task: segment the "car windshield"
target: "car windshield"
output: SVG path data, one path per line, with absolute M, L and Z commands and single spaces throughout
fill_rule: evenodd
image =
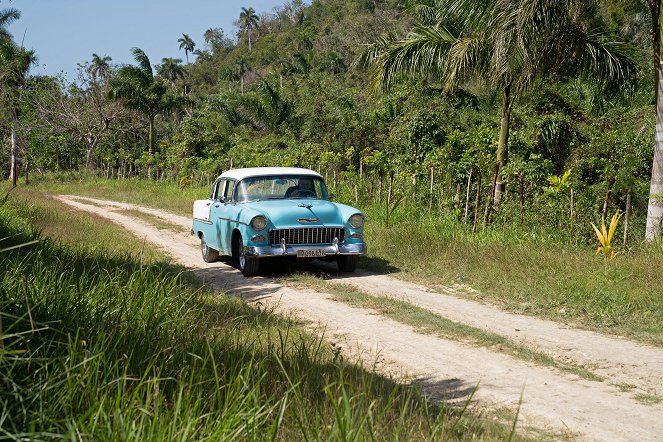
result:
M 251 177 L 241 180 L 237 186 L 236 195 L 236 200 L 240 202 L 274 199 L 327 199 L 327 190 L 324 182 L 320 177 L 314 176 L 292 175 L 272 175 L 268 176 Z

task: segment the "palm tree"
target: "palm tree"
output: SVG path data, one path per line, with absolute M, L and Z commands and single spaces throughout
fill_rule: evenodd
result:
M 259 19 L 255 12 L 256 12 L 252 7 L 246 8 L 242 6 L 241 11 L 239 18 L 239 23 L 240 29 L 247 32 L 248 38 L 248 43 L 249 51 L 251 51 L 252 44 L 251 37 L 252 30 L 257 26 Z
M 245 89 L 245 75 L 250 69 L 246 57 L 241 56 L 235 61 L 234 66 L 237 70 L 237 77 L 240 82 L 240 91 L 241 95 L 244 95 Z
M 427 5 L 417 3 L 413 8 L 416 18 L 416 26 L 403 40 L 391 35 L 384 36 L 368 49 L 358 62 L 373 65 L 372 87 L 386 89 L 402 77 L 421 76 L 441 81 L 447 90 L 468 79 L 481 78 L 494 90 L 501 91 L 503 101 L 500 114 L 500 132 L 495 164 L 491 200 L 487 211 L 488 215 L 493 200 L 498 204 L 503 189 L 501 170 L 507 160 L 511 105 L 515 96 L 529 89 L 537 80 L 555 75 L 570 77 L 579 76 L 596 83 L 613 92 L 632 81 L 634 75 L 633 62 L 629 59 L 625 45 L 610 40 L 601 33 L 588 33 L 585 23 L 590 11 L 587 0 L 434 0 Z
M 12 38 L 7 29 L 7 28 L 12 22 L 20 18 L 20 12 L 13 8 L 8 8 L 0 11 L 0 39 L 5 39 Z
M 92 53 L 92 60 L 88 67 L 88 71 L 92 77 L 94 83 L 96 83 L 98 78 L 105 82 L 107 79 L 111 71 L 110 61 L 112 61 L 111 57 L 106 55 L 102 57 L 95 53 Z
M 171 85 L 175 85 L 178 80 L 183 80 L 185 77 L 185 72 L 183 67 L 181 64 L 183 60 L 169 57 L 162 59 L 162 63 L 156 67 L 158 75 L 162 78 L 166 79 Z
M 148 156 L 152 157 L 154 150 L 154 120 L 160 114 L 178 108 L 182 102 L 182 98 L 171 95 L 165 79 L 155 77 L 148 56 L 139 48 L 132 48 L 132 53 L 137 65 L 127 65 L 120 68 L 111 83 L 111 97 L 119 100 L 127 108 L 142 113 L 148 120 Z M 151 163 L 148 167 L 148 178 L 152 177 L 152 168 Z
M 180 42 L 179 48 L 180 50 L 184 49 L 187 62 L 188 65 L 189 63 L 188 54 L 189 52 L 193 52 L 195 47 L 195 43 L 188 34 L 182 34 L 182 37 L 178 39 L 179 44 Z
M 661 45 L 663 38 L 663 3 L 659 0 L 648 0 L 652 21 L 654 59 L 657 75 L 656 104 L 656 126 L 653 163 L 648 206 L 645 238 L 646 242 L 652 242 L 661 235 L 661 224 L 663 220 L 663 63 L 663 53 Z
M 6 103 L 6 107 L 8 108 L 11 115 L 11 138 L 10 161 L 10 180 L 12 180 L 12 185 L 16 186 L 18 166 L 18 121 L 19 114 L 18 101 L 21 88 L 25 85 L 26 76 L 32 64 L 36 63 L 36 57 L 34 51 L 29 50 L 16 46 L 9 36 L 0 39 L 0 100 Z

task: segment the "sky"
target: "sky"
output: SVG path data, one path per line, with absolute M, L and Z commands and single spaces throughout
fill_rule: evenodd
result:
M 0 0 L 0 9 L 15 8 L 21 12 L 21 18 L 8 27 L 16 42 L 36 51 L 38 65 L 32 68 L 31 75 L 55 75 L 62 72 L 72 81 L 78 64 L 91 60 L 93 53 L 112 57 L 112 64 L 134 63 L 130 51 L 133 46 L 144 50 L 153 64 L 160 63 L 162 58 L 169 57 L 185 59 L 184 51 L 179 49 L 178 39 L 185 33 L 189 34 L 196 44 L 196 48 L 204 49 L 203 33 L 210 28 L 222 28 L 227 36 L 234 37 L 238 29 L 232 24 L 237 21 L 242 7 L 253 7 L 258 15 L 272 12 L 274 7 L 284 5 L 287 0 L 249 0 L 240 2 L 221 0 L 54 0 Z

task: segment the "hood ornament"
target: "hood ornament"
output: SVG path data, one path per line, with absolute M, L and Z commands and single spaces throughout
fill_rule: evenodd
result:
M 300 218 L 299 217 L 298 222 L 303 223 L 313 223 L 318 221 L 320 219 L 316 218 Z
M 312 204 L 302 203 L 298 205 L 298 207 L 307 208 L 305 209 L 310 209 L 312 206 Z

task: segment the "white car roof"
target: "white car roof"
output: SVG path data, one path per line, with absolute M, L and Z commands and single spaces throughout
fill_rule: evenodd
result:
M 322 178 L 318 172 L 309 169 L 290 167 L 255 167 L 253 168 L 244 168 L 228 170 L 220 175 L 217 179 L 228 178 L 239 180 L 248 177 L 272 175 L 293 175 L 316 176 Z

